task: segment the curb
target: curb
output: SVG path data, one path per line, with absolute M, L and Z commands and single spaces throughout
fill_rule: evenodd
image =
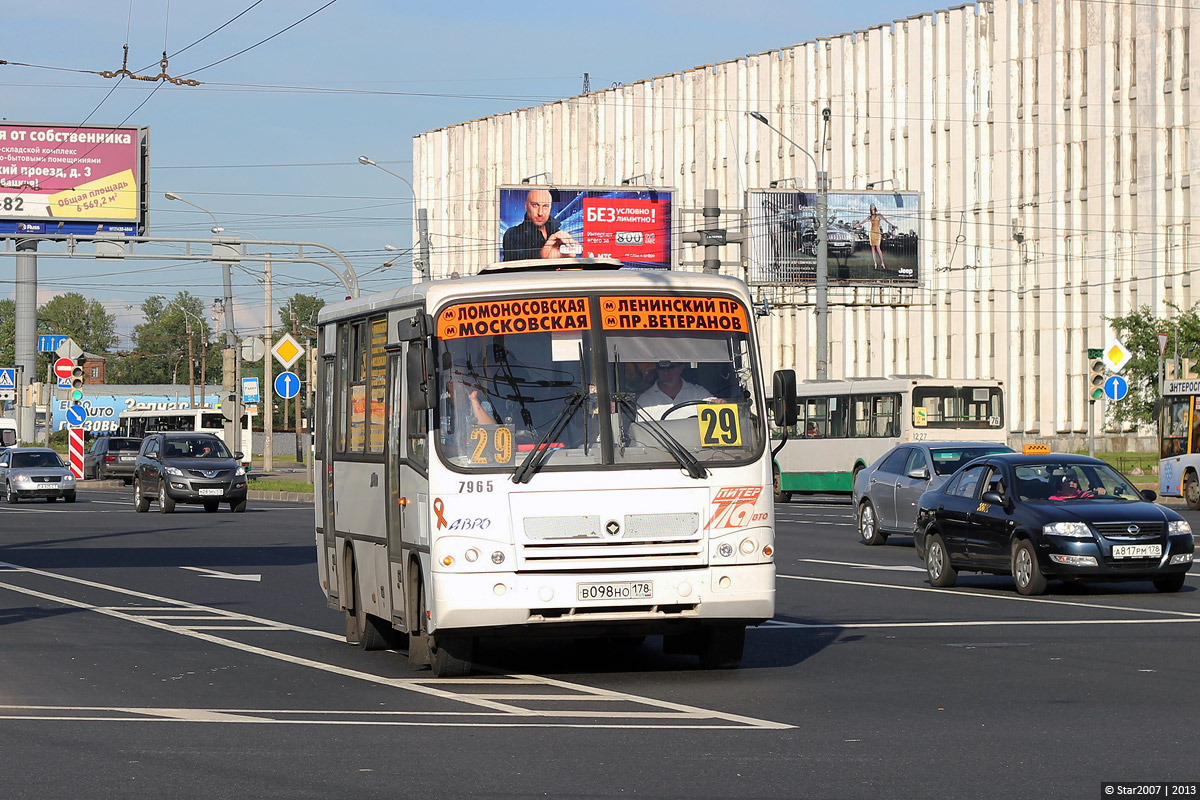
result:
M 312 504 L 314 500 L 314 493 L 293 492 L 258 490 L 249 490 L 247 494 L 248 499 L 263 500 Z M 120 480 L 81 480 L 76 483 L 79 488 L 108 490 L 113 489 L 121 490 L 129 488 Z

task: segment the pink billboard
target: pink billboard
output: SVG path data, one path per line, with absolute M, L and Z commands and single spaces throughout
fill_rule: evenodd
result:
M 62 222 L 66 228 L 77 229 L 76 223 L 140 223 L 142 219 L 145 143 L 148 134 L 144 129 L 89 126 L 0 123 L 0 220 L 7 222 Z

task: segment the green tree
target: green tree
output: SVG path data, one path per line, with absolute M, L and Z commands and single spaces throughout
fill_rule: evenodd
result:
M 101 355 L 109 354 L 118 342 L 115 316 L 106 311 L 101 303 L 86 298 L 81 294 L 72 292 L 54 297 L 39 308 L 37 314 L 36 330 L 39 335 L 68 335 L 86 352 Z M 58 357 L 52 353 L 38 353 L 37 358 L 38 376 L 46 376 L 50 363 Z
M 302 340 L 307 337 L 315 336 L 317 327 L 317 316 L 325 304 L 325 300 L 309 295 L 298 293 L 290 298 L 280 309 L 281 330 L 292 333 Z
M 1168 334 L 1171 338 L 1168 345 L 1167 357 L 1172 357 L 1177 348 L 1181 357 L 1194 358 L 1200 351 L 1200 317 L 1195 306 L 1185 311 L 1168 303 L 1177 313 L 1174 317 L 1167 318 L 1154 315 L 1149 306 L 1142 306 L 1123 316 L 1107 318 L 1118 338 L 1133 356 L 1121 373 L 1129 382 L 1129 395 L 1120 402 L 1106 403 L 1108 420 L 1115 423 L 1150 424 L 1155 423 L 1154 408 L 1159 396 L 1159 355 L 1158 334 Z
M 168 302 L 161 296 L 153 295 L 142 302 L 141 309 L 146 321 L 136 326 L 133 331 L 134 348 L 109 364 L 110 382 L 136 384 L 188 384 L 189 327 L 192 343 L 192 355 L 195 363 L 192 374 L 198 386 L 203 372 L 210 385 L 221 381 L 221 357 L 219 348 L 212 347 L 212 333 L 205 315 L 203 301 L 184 290 Z

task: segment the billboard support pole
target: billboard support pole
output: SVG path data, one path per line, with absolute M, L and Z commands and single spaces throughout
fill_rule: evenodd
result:
M 815 280 L 816 375 L 816 380 L 828 380 L 828 353 L 829 349 L 828 326 L 828 173 L 822 170 L 817 172 L 818 197 L 817 202 L 818 226 L 817 258 Z
M 19 375 L 36 376 L 36 349 L 37 239 L 22 239 L 16 243 L 15 296 L 15 362 Z M 20 415 L 18 426 L 18 439 L 24 442 L 34 442 L 35 432 L 34 413 Z M 25 402 L 23 395 L 17 399 L 18 407 Z
M 426 208 L 419 208 L 417 212 L 417 226 L 419 261 L 416 271 L 416 277 L 421 281 L 429 279 L 431 273 L 429 233 L 428 224 L 428 214 Z

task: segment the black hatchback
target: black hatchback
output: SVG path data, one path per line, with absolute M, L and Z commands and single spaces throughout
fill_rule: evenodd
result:
M 134 506 L 136 512 L 147 512 L 152 499 L 158 499 L 160 512 L 171 513 L 179 503 L 202 505 L 207 512 L 215 512 L 224 501 L 234 513 L 244 512 L 247 504 L 247 480 L 245 468 L 240 463 L 242 452 L 231 453 L 220 438 L 212 434 L 188 432 L 163 432 L 147 434 L 138 453 L 134 475 Z
M 1040 455 L 999 454 L 977 459 L 961 468 L 946 484 L 921 496 L 914 542 L 934 587 L 953 586 L 959 571 L 1012 575 L 1019 593 L 1031 596 L 1045 591 L 1048 579 L 1115 581 L 1152 581 L 1156 589 L 1165 593 L 1181 590 L 1193 559 L 1194 544 L 1190 526 L 1178 513 L 1152 502 L 1157 496 L 1151 489 L 1140 492 L 1109 464 L 1091 457 L 1058 454 Z

